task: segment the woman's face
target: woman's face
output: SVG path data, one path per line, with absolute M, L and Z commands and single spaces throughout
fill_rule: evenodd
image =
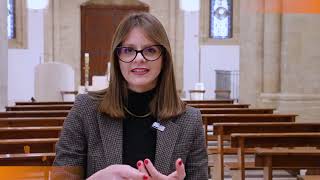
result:
M 131 30 L 123 42 L 121 46 L 123 48 L 118 48 L 117 52 L 119 59 L 120 69 L 123 76 L 128 84 L 128 88 L 136 92 L 144 92 L 152 89 L 156 86 L 158 77 L 161 71 L 162 65 L 162 57 L 161 53 L 162 49 L 161 46 L 153 46 L 158 45 L 147 37 L 143 29 L 136 27 Z M 143 50 L 143 52 L 137 53 L 133 50 Z M 149 60 L 144 59 L 145 56 Z M 129 61 L 135 58 L 130 63 Z M 136 57 L 133 57 L 136 53 Z M 154 61 L 148 61 L 152 59 Z M 127 62 L 120 61 L 122 60 Z

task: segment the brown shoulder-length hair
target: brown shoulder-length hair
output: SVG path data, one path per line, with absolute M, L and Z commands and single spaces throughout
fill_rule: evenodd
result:
M 146 34 L 148 38 L 158 44 L 163 46 L 164 51 L 162 55 L 162 69 L 158 77 L 155 89 L 155 94 L 149 105 L 152 115 L 162 120 L 166 120 L 170 118 L 175 117 L 183 113 L 186 108 L 185 104 L 179 97 L 177 93 L 174 74 L 172 55 L 169 40 L 165 30 L 159 20 L 149 13 L 135 13 L 126 17 L 121 21 L 114 34 L 111 49 L 111 54 L 110 61 L 111 59 L 110 80 L 109 87 L 99 93 L 93 93 L 92 96 L 101 100 L 99 107 L 99 111 L 104 113 L 113 118 L 125 118 L 124 108 L 125 107 L 128 94 L 128 89 L 127 82 L 124 78 L 120 70 L 119 61 L 118 57 L 116 53 L 116 48 L 121 45 L 130 31 L 135 27 L 142 28 Z

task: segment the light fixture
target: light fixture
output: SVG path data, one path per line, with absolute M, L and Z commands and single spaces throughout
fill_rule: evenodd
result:
M 180 0 L 180 9 L 184 10 L 185 11 L 199 11 L 200 7 L 200 1 L 198 0 Z
M 28 9 L 38 10 L 45 9 L 48 5 L 48 0 L 27 0 L 27 5 Z

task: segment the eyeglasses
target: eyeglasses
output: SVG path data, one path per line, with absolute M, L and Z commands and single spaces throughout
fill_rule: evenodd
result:
M 162 54 L 163 50 L 163 46 L 161 45 L 153 45 L 140 50 L 136 50 L 130 47 L 118 47 L 116 48 L 116 52 L 119 58 L 122 62 L 129 63 L 133 61 L 136 57 L 138 53 L 141 53 L 144 58 L 145 59 L 149 61 L 154 61 L 158 59 L 159 59 Z

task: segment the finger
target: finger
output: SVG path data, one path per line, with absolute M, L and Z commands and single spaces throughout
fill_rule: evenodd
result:
M 181 158 L 177 159 L 177 160 L 175 164 L 176 166 L 176 170 L 178 178 L 179 179 L 184 179 L 185 177 L 186 176 L 184 163 L 183 163 Z
M 144 165 L 143 160 L 142 162 L 141 160 L 137 162 L 137 167 L 139 171 L 147 175 L 148 175 L 148 173 Z
M 125 168 L 120 171 L 118 172 L 120 172 L 120 176 L 123 178 L 138 180 L 145 180 L 149 179 L 148 178 L 147 174 L 144 173 L 130 166 L 126 166 L 126 168 Z M 147 179 L 145 179 L 146 177 Z
M 144 161 L 144 165 L 149 173 L 152 179 L 153 178 L 157 178 L 161 176 L 161 172 L 160 174 L 155 167 L 154 167 L 152 163 L 149 159 L 145 159 Z

